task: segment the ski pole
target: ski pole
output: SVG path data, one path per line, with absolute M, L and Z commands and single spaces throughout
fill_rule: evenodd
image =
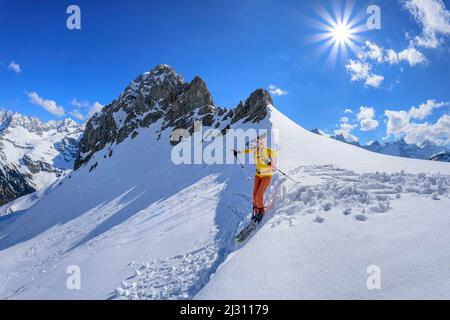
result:
M 236 154 L 234 154 L 235 150 L 230 150 L 234 152 L 233 153 L 235 157 L 240 165 L 241 167 L 244 171 L 247 177 L 247 181 L 248 180 L 250 181 L 251 179 L 245 167 L 242 163 L 239 158 Z
M 278 168 L 274 167 L 275 170 L 279 172 L 284 176 L 288 178 L 297 184 L 300 182 L 298 182 L 282 171 Z

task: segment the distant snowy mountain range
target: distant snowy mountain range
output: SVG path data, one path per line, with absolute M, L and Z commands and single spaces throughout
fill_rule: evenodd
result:
M 368 150 L 373 152 L 400 157 L 417 159 L 437 161 L 450 162 L 450 150 L 443 146 L 439 146 L 427 140 L 422 145 L 418 146 L 415 144 L 409 144 L 403 139 L 391 142 L 387 142 L 382 144 L 376 140 L 368 145 L 364 146 L 357 141 L 347 138 L 342 134 L 330 136 L 330 138 Z M 314 129 L 310 131 L 319 135 L 326 136 L 324 132 L 318 129 Z
M 19 113 L 1 110 L 0 115 L 0 204 L 4 204 L 19 197 L 44 187 L 50 184 L 60 177 L 71 171 L 77 152 L 79 139 L 83 131 L 83 127 L 70 119 L 55 121 L 43 122 L 37 118 L 25 116 Z

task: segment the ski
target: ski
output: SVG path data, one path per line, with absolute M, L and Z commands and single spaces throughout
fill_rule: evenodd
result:
M 244 227 L 236 236 L 235 238 L 237 242 L 242 242 L 251 234 L 258 224 L 257 222 L 253 221 L 252 221 Z
M 239 232 L 235 237 L 236 242 L 241 243 L 245 241 L 250 235 L 262 226 L 267 219 L 270 218 L 272 209 L 277 200 L 282 197 L 281 192 L 286 192 L 282 186 L 282 182 L 278 180 L 278 183 L 274 186 L 274 190 L 269 196 L 267 208 L 266 212 L 264 216 L 260 222 L 256 222 L 252 220 L 244 227 Z

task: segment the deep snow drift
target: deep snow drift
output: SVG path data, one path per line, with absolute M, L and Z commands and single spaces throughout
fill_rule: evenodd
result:
M 152 124 L 148 129 L 141 129 L 136 137 L 113 146 L 113 156 L 109 157 L 106 149 L 96 153 L 87 165 L 38 193 L 21 198 L 10 204 L 16 213 L 0 219 L 0 298 L 108 299 L 227 298 L 395 298 L 428 297 L 449 298 L 450 284 L 448 269 L 450 262 L 449 210 L 450 164 L 398 158 L 377 154 L 308 132 L 285 117 L 270 105 L 270 114 L 257 127 L 279 130 L 280 167 L 294 176 L 298 183 L 276 177 L 269 194 L 277 196 L 272 213 L 260 230 L 242 246 L 235 246 L 233 236 L 247 219 L 251 206 L 252 182 L 246 180 L 242 169 L 236 165 L 174 165 L 171 161 L 167 133 L 157 140 L 161 123 Z M 382 272 L 382 291 L 369 291 L 366 286 L 366 270 L 369 265 L 378 265 Z M 81 271 L 81 290 L 67 290 L 67 268 L 72 265 L 79 266 Z M 240 122 L 235 125 L 244 129 L 255 125 Z M 247 164 L 247 171 L 252 172 L 252 166 Z

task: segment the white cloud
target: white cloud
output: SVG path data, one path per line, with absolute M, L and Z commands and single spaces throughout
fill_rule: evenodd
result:
M 336 135 L 342 135 L 348 143 L 349 142 L 357 142 L 359 141 L 358 137 L 355 136 L 351 134 L 352 130 L 354 130 L 357 126 L 358 125 L 349 123 L 349 121 L 348 117 L 342 117 L 340 120 L 339 129 L 335 130 L 334 133 Z
M 398 60 L 401 61 L 407 61 L 411 67 L 422 64 L 426 64 L 427 63 L 427 59 L 424 54 L 419 51 L 415 48 L 414 47 L 410 47 L 398 53 Z
M 422 27 L 422 35 L 415 37 L 415 43 L 419 46 L 430 48 L 437 48 L 443 41 L 442 36 L 446 36 L 450 35 L 450 14 L 442 0 L 403 0 L 404 4 L 415 19 Z
M 75 107 L 80 109 L 83 108 L 88 108 L 89 106 L 90 105 L 88 101 L 80 101 L 75 98 L 74 97 L 71 101 L 71 105 Z
M 388 49 L 385 54 L 385 58 L 383 59 L 389 64 L 398 64 L 399 62 L 399 57 L 398 53 L 394 50 L 392 49 Z
M 425 123 L 413 123 L 403 130 L 404 137 L 406 142 L 410 143 L 414 143 L 418 145 L 422 144 L 427 140 L 428 140 L 437 144 L 449 144 L 450 140 L 450 115 L 446 114 L 439 118 L 437 122 L 433 124 Z
M 95 102 L 91 107 L 88 113 L 89 117 L 90 117 L 97 113 L 101 111 L 104 106 L 98 102 Z
M 79 110 L 75 109 L 71 111 L 68 113 L 77 119 L 81 120 L 82 121 L 86 120 L 85 119 L 83 115 L 83 114 L 80 113 Z
M 415 119 L 422 120 L 426 118 L 432 114 L 434 110 L 434 109 L 441 108 L 447 106 L 449 106 L 449 103 L 441 102 L 437 102 L 434 100 L 428 100 L 428 101 L 422 104 L 418 107 L 412 107 L 409 111 L 409 113 L 408 113 L 410 117 Z
M 349 123 L 349 118 L 347 117 L 342 117 L 340 120 L 341 123 Z
M 371 131 L 377 128 L 379 124 L 379 122 L 378 121 L 374 119 L 375 115 L 375 110 L 373 109 L 374 108 L 361 106 L 360 109 L 359 113 L 357 114 L 357 118 L 359 122 L 361 131 Z
M 416 123 L 411 121 L 416 120 L 423 120 L 432 114 L 434 110 L 445 106 L 449 106 L 449 103 L 437 102 L 434 100 L 429 100 L 418 107 L 413 107 L 408 111 L 403 110 L 397 111 L 385 110 L 385 116 L 387 117 L 386 130 L 387 137 L 392 135 L 396 138 L 404 137 L 408 143 L 414 143 L 419 145 L 428 140 L 438 144 L 450 143 L 450 115 L 446 114 L 439 118 L 437 122 L 433 124 L 427 122 L 423 123 Z
M 22 69 L 21 71 L 21 66 L 14 61 L 11 61 L 9 65 L 8 64 L 8 69 L 16 73 L 21 73 Z
M 378 63 L 397 64 L 403 61 L 408 62 L 411 67 L 421 64 L 427 64 L 427 59 L 424 54 L 417 49 L 411 45 L 407 48 L 399 52 L 392 49 L 385 49 L 370 41 L 366 41 L 364 46 L 361 47 L 358 56 L 359 60 L 365 62 L 370 61 L 374 61 Z
M 357 55 L 359 59 L 364 61 L 369 60 L 374 60 L 380 63 L 383 62 L 384 58 L 384 48 L 380 47 L 376 44 L 369 41 L 366 41 L 364 46 L 361 49 Z
M 59 106 L 58 106 L 56 102 L 52 100 L 48 100 L 44 99 L 41 97 L 35 92 L 27 92 L 27 94 L 32 104 L 40 106 L 46 110 L 50 113 L 58 117 L 64 116 L 65 115 L 65 111 L 63 107 Z
M 76 107 L 73 111 L 73 112 L 82 116 L 83 116 L 83 119 L 77 116 L 78 119 L 82 120 L 85 119 L 86 117 L 90 117 L 94 115 L 96 113 L 101 111 L 103 107 L 102 103 L 97 102 L 91 103 L 88 101 L 80 101 L 75 98 L 74 97 L 71 101 L 72 106 Z M 84 113 L 88 113 L 85 115 L 83 115 L 81 111 L 79 110 L 84 110 Z M 72 114 L 75 118 L 76 116 Z
M 365 85 L 369 87 L 377 88 L 381 85 L 384 80 L 383 76 L 372 73 L 372 66 L 368 63 L 357 60 L 350 59 L 348 64 L 345 66 L 351 77 L 351 81 L 356 82 L 360 81 L 364 81 Z
M 385 79 L 384 76 L 374 74 L 370 74 L 365 83 L 367 86 L 375 88 L 379 88 L 384 80 Z
M 349 114 L 353 114 L 353 110 L 349 109 L 345 109 L 344 112 L 345 113 Z
M 288 93 L 287 91 L 283 90 L 277 86 L 275 85 L 269 85 L 269 91 L 272 95 L 279 96 L 287 95 Z
M 410 118 L 408 112 L 404 111 L 405 110 L 397 111 L 385 110 L 384 114 L 387 118 L 386 129 L 387 127 L 387 136 L 393 135 L 394 137 L 398 138 L 406 127 L 410 126 L 409 125 Z
M 363 81 L 367 87 L 379 88 L 385 79 L 383 75 L 376 74 L 373 70 L 374 68 L 374 64 L 387 64 L 392 65 L 399 64 L 403 61 L 408 62 L 411 67 L 428 63 L 426 56 L 411 45 L 408 48 L 398 52 L 392 49 L 387 50 L 373 42 L 367 41 L 360 49 L 357 55 L 357 60 L 350 59 L 346 67 L 347 71 L 350 75 L 352 81 Z

